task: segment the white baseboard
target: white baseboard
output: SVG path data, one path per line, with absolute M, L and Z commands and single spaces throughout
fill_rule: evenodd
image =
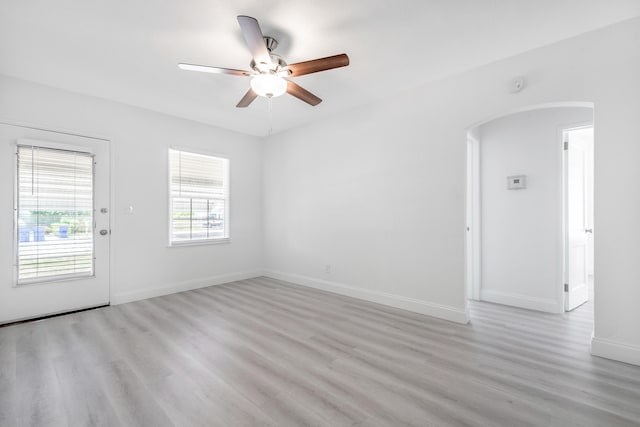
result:
M 469 310 L 429 302 L 412 298 L 376 291 L 339 283 L 317 279 L 306 276 L 298 275 L 268 270 L 263 272 L 265 276 L 275 279 L 285 281 L 304 286 L 318 289 L 372 302 L 406 310 L 442 319 L 458 323 L 465 324 L 469 322 Z
M 591 353 L 592 355 L 627 363 L 636 365 L 640 365 L 640 346 L 633 345 L 608 339 L 600 338 L 593 336 L 591 342 Z
M 262 271 L 251 271 L 247 272 L 234 273 L 196 279 L 182 282 L 167 284 L 157 287 L 149 287 L 130 291 L 120 292 L 111 295 L 110 304 L 115 305 L 175 293 L 221 284 L 263 276 Z
M 538 298 L 519 294 L 509 293 L 491 290 L 481 289 L 480 292 L 480 300 L 484 301 L 534 310 L 551 313 L 563 313 L 564 309 L 561 303 L 553 299 Z

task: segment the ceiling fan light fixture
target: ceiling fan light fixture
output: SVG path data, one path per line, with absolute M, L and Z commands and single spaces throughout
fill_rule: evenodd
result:
M 281 96 L 287 91 L 287 82 L 282 77 L 272 74 L 261 74 L 253 77 L 250 83 L 254 92 L 261 96 L 269 98 Z

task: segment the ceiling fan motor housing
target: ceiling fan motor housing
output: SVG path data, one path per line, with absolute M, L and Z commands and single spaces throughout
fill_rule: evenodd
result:
M 252 69 L 258 73 L 277 73 L 285 68 L 287 64 L 280 56 L 276 54 L 270 53 L 270 56 L 272 64 L 270 67 L 267 67 L 266 64 L 257 64 L 253 59 L 250 64 L 251 69 Z
M 277 40 L 273 38 L 268 36 L 264 36 L 263 39 L 267 48 L 272 63 L 270 68 L 266 68 L 263 64 L 259 64 L 252 60 L 250 64 L 251 69 L 257 72 L 262 74 L 266 73 L 275 74 L 279 72 L 285 68 L 287 64 L 281 57 L 273 52 L 277 48 L 278 44 Z

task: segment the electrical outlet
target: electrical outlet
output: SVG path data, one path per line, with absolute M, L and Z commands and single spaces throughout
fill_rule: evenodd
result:
M 332 269 L 331 265 L 325 265 L 325 274 L 331 274 L 331 269 Z

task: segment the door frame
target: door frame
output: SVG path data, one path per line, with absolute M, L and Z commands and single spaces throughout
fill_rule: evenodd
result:
M 591 102 L 555 102 L 528 106 L 493 115 L 474 123 L 466 128 L 466 148 L 465 195 L 465 242 L 464 283 L 465 301 L 470 299 L 481 300 L 482 278 L 481 263 L 482 259 L 481 210 L 480 169 L 480 140 L 474 136 L 474 130 L 484 124 L 500 118 L 523 112 L 560 107 L 582 107 L 591 108 L 593 112 L 593 118 L 591 122 L 566 124 L 558 127 L 558 140 L 557 161 L 559 166 L 557 179 L 562 187 L 558 193 L 560 209 L 557 214 L 560 218 L 561 228 L 558 233 L 557 244 L 563 256 L 557 263 L 557 278 L 558 282 L 556 300 L 559 307 L 564 311 L 564 272 L 565 268 L 564 249 L 565 242 L 564 201 L 564 163 L 563 130 L 591 126 L 595 127 L 595 105 Z M 469 149 L 470 143 L 477 148 Z
M 568 312 L 567 308 L 567 292 L 563 289 L 568 282 L 569 258 L 568 259 L 569 246 L 568 217 L 568 203 L 567 166 L 567 152 L 564 148 L 564 134 L 569 131 L 589 128 L 593 128 L 594 134 L 591 158 L 595 163 L 595 123 L 592 121 L 567 125 L 560 127 L 558 131 L 560 144 L 562 152 L 562 166 L 561 171 L 562 175 L 561 179 L 562 185 L 562 232 L 561 236 L 562 246 L 562 282 L 560 289 L 562 305 L 564 312 Z M 589 203 L 594 204 L 594 193 L 592 188 Z M 595 271 L 594 273 L 594 289 L 595 287 Z M 591 244 L 588 239 L 587 245 Z M 595 170 L 591 170 L 592 175 Z M 589 275 L 589 269 L 586 274 Z M 592 228 L 594 224 L 590 224 Z
M 480 168 L 480 141 L 468 131 L 467 138 L 467 161 L 465 202 L 465 217 L 466 221 L 465 230 L 465 285 L 466 299 L 480 300 L 480 291 L 482 286 L 481 261 L 481 221 Z
M 108 205 L 107 207 L 110 213 L 109 221 L 110 233 L 115 227 L 116 219 L 116 215 L 114 215 L 113 206 L 115 206 L 115 185 L 114 162 L 115 155 L 114 150 L 113 138 L 104 135 L 52 125 L 23 121 L 0 117 L 0 124 L 5 125 L 18 127 L 40 131 L 51 132 L 66 135 L 94 140 L 106 143 L 108 148 L 109 172 L 107 195 Z M 108 304 L 110 305 L 113 298 L 114 290 L 112 285 L 113 281 L 113 275 L 115 271 L 115 251 L 113 242 L 110 236 L 109 253 L 109 258 L 107 268 L 109 275 L 107 282 L 109 299 Z M 47 316 L 59 314 L 64 312 L 54 312 L 46 314 Z M 35 283 L 28 286 L 39 286 L 39 284 Z M 25 319 L 16 319 L 12 321 L 27 320 Z M 78 309 L 91 308 L 89 307 L 84 307 Z M 15 182 L 11 185 L 15 187 Z

